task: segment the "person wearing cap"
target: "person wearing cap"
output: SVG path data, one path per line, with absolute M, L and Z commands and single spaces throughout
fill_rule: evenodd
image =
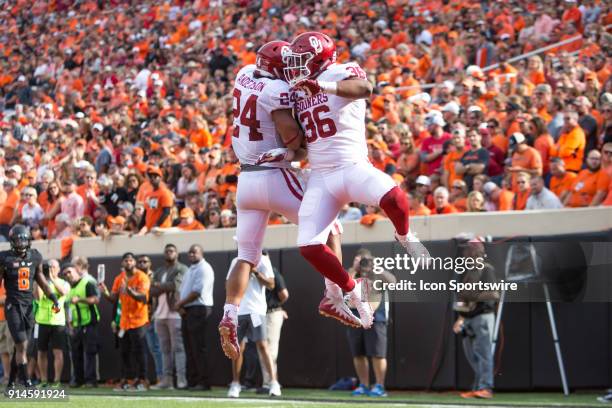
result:
M 547 188 L 545 186 L 544 180 L 542 176 L 536 176 L 531 178 L 530 182 L 531 192 L 526 204 L 525 210 L 555 209 L 559 209 L 563 208 L 563 205 L 557 196 Z
M 482 139 L 481 135 L 477 129 L 471 128 L 466 135 L 470 144 L 470 149 L 464 153 L 459 161 L 455 163 L 455 171 L 466 183 L 469 189 L 471 190 L 474 176 L 481 174 L 487 174 L 489 159 L 489 151 L 485 148 L 483 148 L 481 143 Z
M 443 119 L 448 123 L 446 124 L 452 125 L 456 120 L 457 122 L 460 112 L 460 107 L 458 103 L 453 101 L 449 101 L 451 102 L 446 103 L 442 108 Z
M 435 207 L 431 214 L 447 214 L 456 213 L 459 211 L 453 205 L 449 203 L 449 192 L 447 188 L 443 186 L 438 186 L 434 191 L 433 198 Z
M 114 217 L 110 216 L 106 219 L 109 227 L 109 231 L 110 235 L 124 235 L 129 232 L 125 231 L 126 219 L 119 215 Z
M 152 187 L 152 191 L 145 197 L 145 225 L 138 234 L 142 235 L 160 228 L 168 228 L 172 226 L 172 220 L 170 214 L 171 210 L 174 205 L 174 198 L 172 193 L 162 182 L 162 173 L 160 169 L 156 167 L 151 167 L 146 171 Z
M 566 170 L 578 173 L 582 167 L 585 148 L 586 146 L 586 137 L 584 132 L 578 123 L 578 113 L 574 111 L 566 111 L 563 115 L 564 125 L 561 131 L 561 134 L 555 145 L 551 148 L 550 157 L 558 157 L 564 160 Z
M 598 125 L 597 121 L 591 114 L 592 104 L 586 96 L 579 96 L 572 102 L 579 116 L 578 123 L 584 132 L 586 140 L 585 151 L 584 153 L 586 157 L 590 151 L 598 148 L 598 133 L 597 135 Z
M 517 174 L 520 172 L 526 172 L 532 176 L 542 175 L 542 170 L 543 166 L 541 157 L 538 151 L 534 148 L 528 145 L 526 138 L 523 133 L 517 132 L 510 137 L 509 148 L 511 152 L 511 164 L 506 169 L 512 176 L 511 182 L 513 191 L 518 191 L 517 180 Z
M 444 132 L 443 128 L 446 124 L 440 111 L 430 111 L 425 119 L 425 124 L 430 134 L 430 137 L 425 138 L 421 145 L 421 160 L 425 163 L 427 176 L 433 174 L 442 164 L 445 143 L 451 139 L 451 134 Z
M 500 298 L 500 293 L 496 290 L 474 290 L 459 291 L 452 308 L 457 314 L 457 318 L 453 325 L 452 329 L 455 334 L 461 336 L 464 353 L 474 372 L 474 378 L 472 390 L 459 394 L 463 398 L 489 399 L 493 398 L 494 374 L 493 334 L 494 330 L 496 305 Z M 473 234 L 461 234 L 455 238 L 460 256 L 463 260 L 480 261 L 487 258 L 484 245 L 484 239 Z M 497 283 L 495 268 L 487 262 L 483 264 L 475 267 L 467 267 L 458 279 L 462 283 Z
M 553 118 L 548 111 L 552 96 L 552 87 L 548 84 L 545 83 L 537 85 L 534 92 L 535 97 L 534 100 L 535 106 L 537 110 L 537 115 L 541 117 L 545 122 L 547 124 L 551 122 Z
M 415 181 L 416 187 L 416 192 L 422 196 L 424 202 L 428 208 L 433 209 L 434 205 L 432 191 L 431 187 L 432 185 L 430 177 L 423 175 L 419 175 Z
M 199 221 L 195 219 L 195 215 L 193 209 L 186 207 L 179 212 L 180 222 L 178 228 L 184 231 L 203 230 L 206 229 Z
M 63 275 L 71 285 L 67 298 L 71 312 L 68 326 L 72 328 L 70 338 L 74 381 L 71 383 L 71 387 L 77 388 L 84 385 L 88 387 L 97 387 L 96 360 L 99 347 L 98 323 L 101 319 L 98 307 L 100 296 L 96 280 L 87 273 L 87 259 L 77 257 L 73 263 L 64 266 Z
M 17 180 L 10 178 L 5 179 L 3 184 L 6 195 L 6 199 L 0 208 L 0 234 L 6 241 L 8 238 L 8 234 L 10 229 L 17 219 L 19 212 L 19 206 L 21 198 L 21 194 L 17 187 Z
M 513 210 L 513 205 L 515 193 L 506 189 L 503 189 L 493 182 L 489 181 L 483 187 L 487 200 L 485 203 L 485 209 L 488 211 L 508 211 Z
M 146 329 L 149 322 L 148 301 L 150 286 L 150 280 L 146 273 L 137 268 L 136 257 L 131 251 L 123 254 L 121 262 L 122 270 L 115 278 L 110 292 L 104 282 L 99 282 L 99 288 L 102 294 L 111 304 L 116 305 L 118 301 L 121 306 L 121 312 L 119 324 L 119 336 L 121 367 L 121 381 L 115 389 L 119 391 L 125 391 L 130 389 L 134 391 L 146 391 L 148 387 L 147 374 L 148 359 L 146 341 Z M 130 385 L 127 380 L 132 372 L 135 372 L 134 382 Z
M 505 113 L 506 111 L 506 123 L 505 127 L 506 131 L 506 136 L 509 137 L 516 132 L 520 132 L 520 124 L 518 120 L 517 120 L 523 109 L 520 105 L 511 101 L 506 104 Z

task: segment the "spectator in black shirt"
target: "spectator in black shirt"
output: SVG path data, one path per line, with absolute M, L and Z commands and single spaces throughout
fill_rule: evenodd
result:
M 119 215 L 119 203 L 124 202 L 128 200 L 127 194 L 125 188 L 114 188 L 114 182 L 110 177 L 103 175 L 98 180 L 98 185 L 100 190 L 98 198 L 99 204 L 105 208 L 108 214 L 108 215 L 115 216 Z
M 456 164 L 456 171 L 458 175 L 463 175 L 463 179 L 468 186 L 469 190 L 472 190 L 473 177 L 480 174 L 487 174 L 489 159 L 489 151 L 481 146 L 482 137 L 477 129 L 470 129 L 467 134 L 467 138 L 470 144 L 470 148 Z
M 586 143 L 584 155 L 585 159 L 590 151 L 597 148 L 598 125 L 596 119 L 590 114 L 591 112 L 592 105 L 588 98 L 584 96 L 579 96 L 574 101 L 574 105 L 579 115 L 578 123 L 585 133 Z

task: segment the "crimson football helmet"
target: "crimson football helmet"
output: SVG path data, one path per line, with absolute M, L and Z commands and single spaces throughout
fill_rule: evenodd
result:
M 283 41 L 275 40 L 267 43 L 260 47 L 256 55 L 256 66 L 258 70 L 273 76 L 275 79 L 283 79 L 284 77 L 283 71 L 285 66 L 283 62 L 283 53 L 286 54 L 289 50 L 290 43 Z
M 336 62 L 336 47 L 332 39 L 328 36 L 322 33 L 316 32 L 306 32 L 296 37 L 293 41 L 290 46 L 289 52 L 283 55 L 283 60 L 285 64 L 284 72 L 286 81 L 293 87 L 302 80 L 316 77 L 318 75 L 330 65 Z

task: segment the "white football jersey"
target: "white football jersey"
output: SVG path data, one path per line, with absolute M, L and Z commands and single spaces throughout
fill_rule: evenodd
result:
M 347 164 L 368 161 L 368 154 L 365 125 L 366 103 L 365 99 L 353 100 L 334 95 L 321 93 L 309 98 L 298 95 L 294 105 L 296 115 L 305 133 L 305 137 L 307 141 L 308 157 L 312 169 L 335 167 Z M 353 77 L 366 78 L 365 73 L 355 62 L 345 64 L 333 64 L 318 76 L 316 80 L 336 82 Z
M 256 65 L 246 65 L 237 74 L 233 91 L 233 117 L 234 133 L 232 139 L 233 149 L 241 164 L 254 164 L 261 154 L 273 149 L 285 146 L 276 129 L 271 115 L 273 111 L 280 109 L 291 109 L 288 84 L 281 80 L 255 76 Z M 276 163 L 266 163 L 262 165 L 277 167 L 288 167 L 290 163 L 282 162 Z

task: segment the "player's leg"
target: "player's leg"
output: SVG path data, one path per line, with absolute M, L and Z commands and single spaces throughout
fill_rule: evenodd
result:
M 239 305 L 248 284 L 251 269 L 258 263 L 261 256 L 262 245 L 269 214 L 270 211 L 238 208 L 237 215 L 238 222 L 237 226 L 238 258 L 228 276 L 226 283 L 226 300 L 224 308 L 224 314 L 219 326 L 222 347 L 227 357 L 231 359 L 239 358 L 240 350 L 236 335 L 237 320 Z
M 269 188 L 268 181 L 275 170 L 265 170 L 260 172 L 245 172 L 240 175 L 237 190 L 237 227 L 236 234 L 238 245 L 238 258 L 227 277 L 226 286 L 226 298 L 223 317 L 218 328 L 220 334 L 222 348 L 227 357 L 234 360 L 240 356 L 240 348 L 237 337 L 238 311 L 241 300 L 247 287 L 251 269 L 256 266 L 260 259 L 264 236 L 269 216 L 268 203 Z
M 19 379 L 24 385 L 30 386 L 27 371 L 27 352 L 28 342 L 31 332 L 33 317 L 31 311 L 31 307 L 26 307 L 19 305 L 9 304 L 5 306 L 5 315 L 8 327 L 15 344 L 14 351 L 11 362 L 11 371 L 9 381 L 9 385 L 14 385 L 16 379 Z
M 323 174 L 313 171 L 310 177 L 307 189 L 299 213 L 298 245 L 302 255 L 319 273 L 339 286 L 342 290 L 351 294 L 353 299 L 360 298 L 361 285 L 355 282 L 344 268 L 336 255 L 326 244 L 335 219 L 344 202 L 341 195 L 335 191 L 339 185 L 335 180 L 334 174 Z M 357 321 L 342 297 L 338 298 L 334 297 L 330 302 L 330 309 L 333 313 L 332 318 L 336 314 L 343 316 L 337 320 L 349 319 Z M 368 303 L 365 301 L 356 306 L 360 314 L 360 322 L 363 327 L 370 327 L 372 320 L 372 311 Z
M 351 200 L 370 205 L 379 206 L 387 215 L 396 229 L 396 238 L 409 253 L 413 257 L 430 257 L 429 252 L 413 233 L 409 230 L 409 205 L 407 194 L 398 187 L 391 177 L 369 164 L 357 164 L 344 170 L 344 176 L 346 192 L 351 198 Z M 353 188 L 359 184 L 360 188 Z

